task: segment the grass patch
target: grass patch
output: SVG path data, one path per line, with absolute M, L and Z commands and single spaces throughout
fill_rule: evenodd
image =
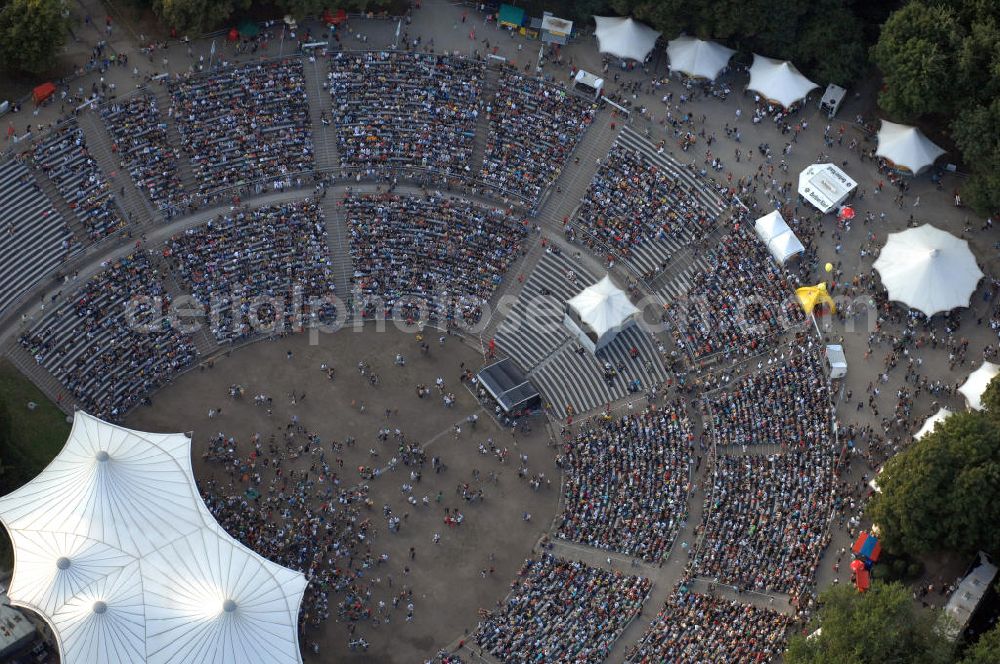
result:
M 65 414 L 43 394 L 7 360 L 0 359 L 0 495 L 4 495 L 21 486 L 38 474 L 62 448 L 65 443 L 70 430 Z M 10 569 L 12 562 L 10 546 L 5 529 L 0 528 L 0 569 Z M 28 401 L 38 405 L 34 410 L 28 410 Z

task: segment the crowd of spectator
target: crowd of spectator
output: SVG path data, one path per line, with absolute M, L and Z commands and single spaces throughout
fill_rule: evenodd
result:
M 173 105 L 169 113 L 174 118 L 181 137 L 182 149 L 190 159 L 195 177 L 199 180 L 198 194 L 209 198 L 230 187 L 257 181 L 278 180 L 289 174 L 312 170 L 314 163 L 309 110 L 301 58 L 256 63 L 218 70 L 208 75 L 188 74 L 171 81 L 170 88 Z
M 365 301 L 354 308 L 367 317 L 378 315 L 414 320 L 425 318 L 436 321 L 476 323 L 482 315 L 482 307 L 500 283 L 511 264 L 519 255 L 526 230 L 520 220 L 501 208 L 489 208 L 436 193 L 422 196 L 388 194 L 348 195 L 343 203 L 351 235 L 350 249 L 353 260 L 355 292 L 359 292 Z
M 705 398 L 711 418 L 711 427 L 717 446 L 779 445 L 786 449 L 796 450 L 815 447 L 830 448 L 832 436 L 832 418 L 829 389 L 821 358 L 815 350 L 789 346 L 781 358 L 772 358 L 764 370 L 751 373 Z
M 83 225 L 90 239 L 97 240 L 110 234 L 123 227 L 125 223 L 115 203 L 112 190 L 95 160 L 90 156 L 83 131 L 74 119 L 58 127 L 37 144 L 33 152 L 34 163 L 54 184 Z
M 484 161 L 479 177 L 494 187 L 512 192 L 532 201 L 537 201 L 545 189 L 557 178 L 577 143 L 595 117 L 596 111 L 591 103 L 541 79 L 522 76 L 512 70 L 505 70 L 500 77 L 497 94 L 488 104 L 489 131 Z
M 719 353 L 753 354 L 762 350 L 765 342 L 805 320 L 803 312 L 794 297 L 793 290 L 796 286 L 774 261 L 746 223 L 737 223 L 732 230 L 721 238 L 719 245 L 707 251 L 707 266 L 694 274 L 686 302 L 678 302 L 667 305 L 667 314 L 672 324 L 672 332 L 678 347 L 685 350 L 695 358 L 702 358 Z
M 790 618 L 778 612 L 707 595 L 691 593 L 681 587 L 669 599 L 636 646 L 625 655 L 627 664 L 702 664 L 708 662 L 724 662 L 728 664 L 755 664 L 773 659 L 783 653 L 786 632 L 791 622 Z
M 187 196 L 183 190 L 178 173 L 178 154 L 167 140 L 167 125 L 157 106 L 156 98 L 143 91 L 120 100 L 114 101 L 101 108 L 101 116 L 113 142 L 113 149 L 121 162 L 121 167 L 127 170 L 138 188 L 160 207 L 173 211 L 181 209 L 187 202 Z
M 657 247 L 662 269 L 670 257 L 670 246 L 682 246 L 707 234 L 714 227 L 714 216 L 701 201 L 666 170 L 652 163 L 630 147 L 617 143 L 602 161 L 582 202 L 576 223 L 619 256 L 628 257 L 635 248 L 651 245 Z M 584 238 L 595 252 L 601 249 Z
M 381 170 L 403 167 L 418 167 L 465 175 L 469 173 L 485 69 L 482 61 L 443 55 L 413 52 L 380 51 L 357 53 L 336 52 L 332 56 L 328 85 L 333 105 L 333 121 L 336 127 L 340 166 L 345 167 Z
M 512 591 L 500 609 L 486 615 L 479 625 L 476 637 L 477 644 L 505 664 L 522 664 L 526 662 L 574 662 L 578 664 L 598 664 L 606 659 L 615 641 L 641 609 L 651 586 L 649 579 L 593 567 L 580 562 L 560 559 L 547 554 L 527 560 L 512 585 Z
M 564 445 L 563 454 L 556 460 L 564 472 L 564 510 L 556 532 L 561 537 L 658 563 L 668 551 L 687 512 L 688 486 L 688 467 L 693 436 L 690 424 L 681 405 L 675 402 L 663 408 L 604 420 L 585 428 Z
M 47 311 L 39 323 L 20 337 L 20 343 L 44 367 L 57 378 L 88 412 L 107 419 L 118 420 L 133 406 L 147 399 L 151 392 L 168 381 L 195 359 L 195 348 L 189 337 L 176 331 L 168 319 L 170 299 L 164 288 L 161 276 L 144 252 L 136 252 L 106 265 L 106 269 L 85 283 L 83 287 Z
M 164 253 L 170 259 L 181 284 L 204 306 L 211 319 L 211 332 L 221 344 L 276 327 L 276 331 L 295 329 L 308 322 L 307 316 L 320 316 L 324 322 L 331 322 L 336 314 L 334 298 L 312 311 L 309 300 L 333 295 L 335 289 L 325 221 L 319 205 L 310 199 L 254 209 L 241 208 L 222 215 L 202 226 L 196 226 L 174 236 L 166 242 Z
M 746 590 L 761 592 L 780 592 L 799 597 L 814 580 L 819 559 L 829 538 L 828 526 L 834 505 L 835 480 L 834 473 L 835 453 L 832 449 L 816 447 L 803 452 L 763 455 L 719 456 L 711 470 L 712 486 L 706 497 L 703 538 L 694 565 L 697 574 Z

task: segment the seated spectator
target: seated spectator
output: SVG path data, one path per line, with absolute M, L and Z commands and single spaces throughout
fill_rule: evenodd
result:
M 598 664 L 606 659 L 614 643 L 629 622 L 638 614 L 651 586 L 649 579 L 612 572 L 543 554 L 540 559 L 527 559 L 502 607 L 496 613 L 487 613 L 477 629 L 477 644 L 505 664 L 522 664 L 526 662 L 572 662 L 580 664 Z
M 164 255 L 175 260 L 174 268 L 181 284 L 194 295 L 212 317 L 212 333 L 220 343 L 229 342 L 275 326 L 280 330 L 297 329 L 300 325 L 296 317 L 301 313 L 322 315 L 324 322 L 332 321 L 335 311 L 309 312 L 309 299 L 333 294 L 334 287 L 325 223 L 320 207 L 313 201 L 300 201 L 250 210 L 240 209 L 176 235 L 166 242 Z M 306 310 L 296 311 L 299 301 Z
M 636 646 L 626 652 L 626 663 L 631 664 L 704 664 L 709 662 L 731 664 L 758 664 L 780 656 L 784 651 L 786 632 L 791 622 L 790 618 L 776 611 L 733 602 L 728 600 L 689 592 L 682 586 L 669 599 Z
M 57 308 L 50 310 L 38 324 L 20 338 L 21 345 L 35 357 L 36 361 L 56 377 L 89 413 L 116 421 L 195 359 L 195 348 L 189 337 L 174 330 L 168 318 L 170 301 L 159 275 L 144 253 L 134 253 L 113 262 Z
M 480 178 L 495 187 L 517 194 L 536 203 L 543 192 L 558 176 L 577 143 L 595 117 L 596 112 L 591 103 L 537 78 L 527 78 L 509 68 L 501 75 L 496 96 L 488 104 L 489 131 L 486 150 Z
M 90 157 L 83 132 L 74 119 L 52 132 L 36 145 L 32 155 L 35 164 L 50 178 L 84 226 L 90 239 L 96 241 L 124 227 L 125 223 L 113 199 L 110 186 L 94 159 Z
M 421 320 L 421 307 L 426 307 L 429 320 L 454 322 L 460 318 L 467 324 L 475 324 L 482 316 L 482 306 L 491 296 L 511 264 L 520 254 L 525 227 L 499 207 L 491 209 L 437 194 L 421 197 L 387 194 L 379 195 L 348 196 L 343 203 L 351 234 L 350 248 L 355 270 L 353 282 L 365 300 L 359 308 L 366 317 L 396 314 L 412 321 Z
M 564 454 L 556 460 L 564 472 L 564 511 L 556 533 L 561 537 L 655 562 L 661 561 L 673 542 L 682 519 L 686 518 L 689 450 L 692 439 L 691 427 L 680 404 L 676 403 L 662 410 L 648 410 L 640 415 L 627 415 L 617 419 L 609 419 L 583 430 L 564 446 Z
M 189 74 L 169 83 L 173 104 L 170 114 L 175 117 L 183 149 L 190 159 L 195 177 L 200 181 L 199 194 L 211 197 L 232 186 L 271 179 L 279 179 L 289 174 L 314 170 L 313 147 L 302 60 L 295 59 L 243 65 L 202 75 Z
M 485 65 L 480 61 L 448 56 L 410 52 L 383 51 L 359 53 L 334 53 L 331 58 L 331 71 L 328 77 L 341 166 L 374 170 L 408 167 L 428 168 L 451 174 L 469 174 Z
M 146 193 L 153 202 L 170 213 L 178 212 L 188 202 L 178 175 L 177 160 L 179 156 L 167 140 L 167 126 L 157 107 L 155 98 L 143 92 L 109 103 L 101 109 L 101 116 L 114 142 L 113 149 L 121 161 L 121 167 L 129 172 L 137 187 Z
M 828 527 L 834 506 L 834 453 L 832 449 L 817 447 L 805 451 L 769 455 L 719 456 L 711 472 L 712 488 L 706 495 L 703 539 L 694 564 L 695 573 L 750 591 L 785 593 L 797 597 L 813 582 L 820 557 L 829 539 Z

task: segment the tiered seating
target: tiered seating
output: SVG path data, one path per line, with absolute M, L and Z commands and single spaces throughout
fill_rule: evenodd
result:
M 333 295 L 334 286 L 325 222 L 320 207 L 313 201 L 300 201 L 251 210 L 240 209 L 174 236 L 167 243 L 165 254 L 176 258 L 178 279 L 212 314 L 212 332 L 220 344 L 254 334 L 256 326 L 269 328 L 272 324 L 281 329 L 297 328 L 296 317 L 302 312 L 304 325 L 313 313 L 328 322 L 335 313 L 335 301 L 315 302 L 313 307 L 310 300 Z M 298 300 L 302 302 L 305 311 L 295 311 Z
M 711 476 L 713 485 L 704 508 L 704 536 L 694 566 L 697 574 L 759 592 L 781 592 L 797 596 L 813 581 L 821 554 L 829 538 L 828 525 L 833 507 L 835 453 L 831 449 L 818 447 L 805 451 L 771 455 L 722 456 L 717 459 Z
M 302 61 L 294 60 L 249 64 L 204 75 L 190 76 L 170 84 L 177 125 L 184 150 L 190 158 L 195 176 L 200 181 L 199 193 L 209 196 L 234 185 L 279 178 L 285 174 L 313 170 L 313 149 Z
M 638 614 L 651 586 L 650 580 L 640 577 L 605 571 L 579 562 L 562 560 L 546 554 L 540 559 L 528 559 L 522 568 L 510 594 L 501 609 L 481 622 L 476 637 L 477 644 L 505 664 L 523 664 L 527 662 L 572 662 L 578 664 L 598 664 L 606 659 L 614 643 L 631 619 Z
M 692 439 L 690 424 L 679 403 L 668 408 L 609 420 L 586 428 L 565 445 L 559 464 L 564 470 L 564 510 L 556 532 L 560 537 L 655 562 L 661 561 L 671 545 L 687 510 L 687 497 L 689 449 Z
M 87 411 L 105 418 L 117 419 L 194 360 L 196 350 L 189 338 L 176 332 L 166 318 L 170 301 L 159 276 L 144 253 L 135 253 L 115 261 L 104 271 L 91 279 L 59 307 L 53 309 L 29 332 L 21 336 L 20 342 L 40 364 L 62 382 Z
M 459 200 L 435 195 L 422 198 L 387 194 L 346 197 L 344 207 L 351 234 L 350 248 L 355 270 L 353 281 L 366 300 L 362 308 L 365 316 L 383 315 L 415 320 L 421 319 L 421 307 L 425 307 L 431 320 L 455 320 L 460 317 L 470 324 L 476 323 L 482 315 L 482 304 L 490 298 L 521 249 L 521 243 L 526 231 L 516 218 L 499 208 L 490 209 Z
M 501 75 L 496 96 L 487 108 L 489 115 L 489 132 L 485 156 L 480 178 L 498 188 L 518 194 L 530 200 L 537 200 L 545 189 L 556 179 L 569 156 L 595 116 L 592 105 L 580 98 L 539 79 L 524 77 L 512 70 L 507 70 Z
M 177 162 L 179 155 L 170 145 L 167 138 L 167 126 L 157 106 L 155 97 L 142 92 L 104 106 L 101 110 L 102 119 L 114 142 L 114 148 L 121 161 L 122 168 L 127 169 L 138 188 L 146 193 L 152 201 L 162 208 L 180 209 L 186 199 L 178 174 Z
M 588 352 L 579 353 L 579 343 L 572 340 L 563 322 L 565 302 L 596 281 L 596 277 L 553 245 L 528 276 L 517 300 L 497 330 L 495 337 L 497 347 L 531 372 L 531 379 L 546 398 L 561 414 L 567 406 L 579 414 L 628 395 L 631 383 L 638 381 L 639 389 L 646 389 L 666 379 L 666 372 L 652 336 L 637 325 L 624 331 L 594 356 Z
M 626 654 L 627 664 L 703 664 L 707 663 L 744 664 L 756 664 L 769 661 L 783 653 L 786 632 L 791 623 L 790 618 L 776 611 L 733 602 L 725 599 L 687 592 L 682 588 L 670 598 L 637 645 Z
M 469 170 L 485 65 L 479 61 L 441 55 L 390 51 L 383 52 L 349 53 L 338 52 L 332 55 L 329 88 L 333 104 L 333 120 L 336 125 L 341 166 L 370 169 L 382 169 L 402 166 L 430 168 L 452 174 L 466 174 Z
M 790 347 L 787 358 L 780 360 L 775 357 L 764 371 L 750 374 L 706 398 L 712 417 L 711 427 L 717 446 L 778 445 L 792 449 L 821 446 L 828 449 L 832 442 L 830 397 L 828 384 L 821 359 L 815 351 Z
M 110 234 L 124 226 L 125 222 L 114 202 L 110 186 L 95 161 L 89 155 L 84 135 L 75 120 L 71 120 L 44 138 L 35 148 L 33 154 L 34 161 L 52 181 L 83 224 L 91 240 L 97 240 Z
M 749 223 L 744 219 L 723 237 L 718 247 L 714 248 L 707 257 L 708 266 L 694 275 L 687 302 L 672 303 L 668 311 L 676 343 L 697 359 L 721 352 L 752 353 L 761 349 L 762 343 L 804 321 L 804 316 L 792 293 L 794 285 L 773 261 L 765 248 L 756 238 Z
M 0 311 L 6 309 L 9 305 L 50 271 L 55 269 L 72 253 L 79 249 L 66 222 L 41 190 L 28 169 L 20 160 L 8 159 L 0 163 L 0 264 Z
M 649 280 L 653 278 L 666 267 L 673 254 L 708 233 L 715 224 L 715 211 L 710 209 L 669 171 L 661 165 L 653 162 L 647 155 L 618 143 L 603 160 L 582 203 L 576 225 L 586 231 L 582 239 L 599 255 L 608 249 Z

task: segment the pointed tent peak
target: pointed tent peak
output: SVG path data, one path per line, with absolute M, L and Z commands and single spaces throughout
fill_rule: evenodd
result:
M 623 59 L 630 59 L 642 62 L 653 49 L 661 33 L 648 26 L 629 17 L 610 17 L 594 16 L 596 27 L 595 33 L 599 42 L 599 51 Z
M 922 172 L 931 166 L 946 151 L 932 142 L 916 127 L 891 122 L 883 119 L 877 137 L 877 146 L 876 155 L 885 159 L 901 169 L 909 171 L 915 175 Z
M 934 414 L 927 418 L 927 419 L 921 427 L 913 437 L 915 440 L 919 440 L 929 433 L 933 431 L 938 423 L 944 421 L 954 413 L 950 410 L 942 407 Z
M 767 99 L 776 102 L 786 108 L 805 98 L 811 90 L 820 87 L 800 73 L 790 61 L 782 61 L 754 54 L 754 59 L 750 71 L 750 81 L 747 88 L 758 93 Z
M 640 310 L 632 303 L 625 292 L 615 285 L 609 275 L 605 275 L 601 280 L 585 289 L 569 300 L 567 304 L 575 310 L 581 321 L 585 323 L 600 337 L 609 331 L 619 327 L 640 314 Z
M 1000 372 L 1000 365 L 984 361 L 980 367 L 970 374 L 959 390 L 965 398 L 969 408 L 975 410 L 983 410 L 982 397 L 991 382 Z

